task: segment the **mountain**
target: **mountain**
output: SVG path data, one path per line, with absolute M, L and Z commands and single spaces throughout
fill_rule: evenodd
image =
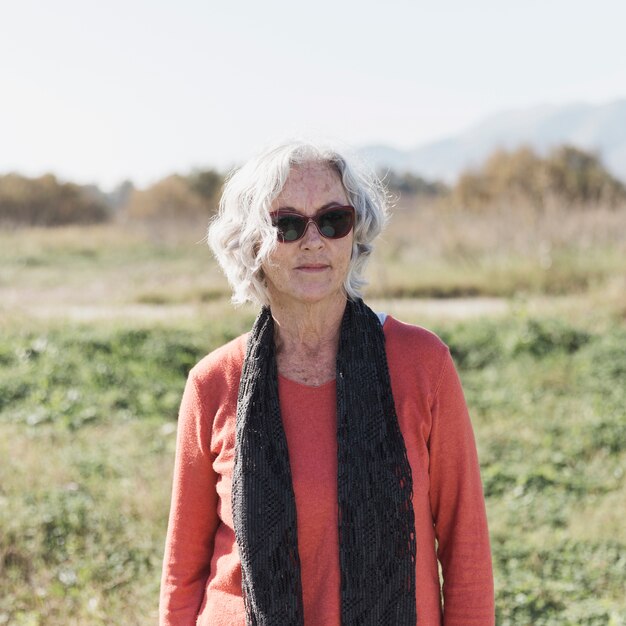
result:
M 493 151 L 499 148 L 514 149 L 522 145 L 529 145 L 542 154 L 555 146 L 566 143 L 599 154 L 607 168 L 617 177 L 626 182 L 626 98 L 603 105 L 577 103 L 560 106 L 542 105 L 524 109 L 499 112 L 458 134 L 405 151 L 382 145 L 373 145 L 362 147 L 361 152 L 375 167 L 402 172 L 410 172 L 431 179 L 439 179 L 452 183 L 465 168 L 480 166 Z

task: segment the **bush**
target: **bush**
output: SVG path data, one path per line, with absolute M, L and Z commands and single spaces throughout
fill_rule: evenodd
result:
M 570 146 L 563 146 L 555 149 L 545 158 L 538 156 L 529 146 L 510 152 L 502 150 L 493 154 L 478 171 L 464 171 L 452 191 L 452 203 L 468 209 L 488 208 L 496 205 L 523 204 L 542 210 L 552 201 L 568 205 L 601 205 L 614 207 L 626 201 L 626 187 L 608 172 L 597 156 Z
M 36 178 L 29 178 L 14 174 L 0 176 L 0 224 L 40 226 L 55 226 L 73 223 L 87 224 L 106 221 L 111 216 L 107 204 L 89 189 L 70 183 L 60 183 L 54 175 L 49 174 Z
M 176 174 L 166 177 L 145 190 L 132 190 L 126 208 L 127 216 L 133 219 L 150 220 L 184 220 L 205 219 L 216 209 L 223 180 L 220 174 L 212 170 L 196 171 L 187 177 Z
M 444 183 L 437 181 L 429 181 L 417 175 L 410 173 L 399 174 L 393 171 L 389 171 L 380 175 L 389 190 L 393 195 L 408 196 L 419 196 L 427 198 L 433 198 L 441 196 L 448 192 L 448 188 Z

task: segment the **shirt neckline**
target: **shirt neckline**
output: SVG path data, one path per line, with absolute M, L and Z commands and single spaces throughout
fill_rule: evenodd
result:
M 336 382 L 336 378 L 331 379 L 320 385 L 310 385 L 296 381 L 285 376 L 279 373 L 278 375 L 279 379 L 290 384 L 294 385 L 308 389 L 315 390 L 321 390 L 328 386 L 334 385 Z

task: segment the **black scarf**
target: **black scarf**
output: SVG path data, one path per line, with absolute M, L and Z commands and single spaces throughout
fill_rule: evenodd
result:
M 392 396 L 382 328 L 377 316 L 360 300 L 347 302 L 341 326 L 336 373 L 337 403 L 338 493 L 341 586 L 341 614 L 343 626 L 415 626 L 417 620 L 415 600 L 415 566 L 416 550 L 411 471 Z M 303 614 L 295 503 L 286 438 L 280 414 L 273 320 L 269 308 L 262 308 L 249 337 L 238 397 L 235 459 L 232 486 L 232 502 L 234 526 L 242 567 L 242 589 L 248 626 L 303 626 Z

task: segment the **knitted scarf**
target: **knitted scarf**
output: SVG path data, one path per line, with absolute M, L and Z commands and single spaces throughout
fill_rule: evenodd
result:
M 341 617 L 343 626 L 415 626 L 417 620 L 415 600 L 415 565 L 416 551 L 411 471 L 392 396 L 382 328 L 378 318 L 361 300 L 347 302 L 341 326 L 336 373 L 337 404 L 338 494 L 341 589 Z M 234 526 L 242 568 L 242 590 L 248 626 L 302 626 L 304 622 L 294 494 L 286 438 L 280 414 L 273 320 L 269 308 L 262 308 L 249 337 L 238 397 L 235 459 L 232 486 L 232 502 Z

